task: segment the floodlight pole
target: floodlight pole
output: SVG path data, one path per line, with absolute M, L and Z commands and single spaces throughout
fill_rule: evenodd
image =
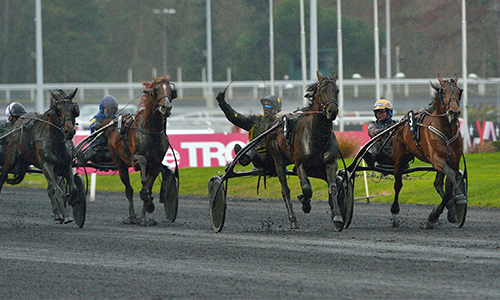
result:
M 163 8 L 165 9 L 153 9 L 153 13 L 156 14 L 163 14 L 164 16 L 164 27 L 163 48 L 163 75 L 166 76 L 168 75 L 167 62 L 167 35 L 168 31 L 167 29 L 168 21 L 167 17 L 168 15 L 172 15 L 176 13 L 176 9 L 169 9 Z
M 44 91 L 43 87 L 44 83 L 43 68 L 43 53 L 42 30 L 42 7 L 41 0 L 36 0 L 36 11 L 35 15 L 36 31 L 36 92 L 36 108 L 39 113 L 43 113 L 45 111 L 44 106 Z

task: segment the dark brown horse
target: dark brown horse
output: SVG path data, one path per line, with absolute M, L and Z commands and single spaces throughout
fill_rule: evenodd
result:
M 59 223 L 69 223 L 73 221 L 66 209 L 66 200 L 71 205 L 75 205 L 78 191 L 74 181 L 73 170 L 74 145 L 72 140 L 75 133 L 75 119 L 79 114 L 78 104 L 72 101 L 77 91 L 76 88 L 69 96 L 62 90 L 51 91 L 52 98 L 50 109 L 42 115 L 31 113 L 24 115 L 15 123 L 11 139 L 6 149 L 5 160 L 0 177 L 0 192 L 7 179 L 8 174 L 15 168 L 17 172 L 23 172 L 18 177 L 23 178 L 28 166 L 33 165 L 42 170 L 48 184 L 47 192 L 51 200 L 55 220 Z M 69 190 L 69 196 L 63 192 L 57 181 L 58 177 L 65 177 Z
M 336 229 L 341 230 L 344 223 L 337 200 L 337 186 L 336 182 L 338 143 L 333 130 L 333 123 L 338 113 L 338 89 L 336 85 L 337 75 L 332 78 L 323 76 L 317 71 L 317 82 L 308 86 L 307 90 L 310 98 L 310 104 L 300 113 L 292 113 L 285 116 L 284 126 L 290 127 L 293 122 L 293 130 L 284 134 L 284 129 L 281 125 L 267 136 L 267 149 L 273 158 L 275 163 L 277 175 L 282 187 L 282 194 L 287 210 L 291 228 L 298 228 L 297 221 L 290 200 L 290 190 L 287 184 L 286 171 L 286 165 L 294 164 L 299 178 L 303 194 L 299 196 L 303 211 L 307 214 L 311 209 L 310 201 L 313 193 L 308 176 L 323 179 L 328 183 L 329 201 L 332 219 Z
M 435 91 L 435 95 L 429 108 L 415 113 L 415 117 L 410 120 L 397 130 L 393 142 L 393 153 L 395 184 L 394 183 L 395 197 L 391 209 L 392 215 L 397 215 L 399 211 L 398 195 L 402 187 L 402 177 L 404 166 L 415 157 L 424 162 L 430 163 L 437 172 L 434 184 L 435 188 L 443 200 L 428 217 L 429 226 L 436 222 L 446 206 L 452 208 L 456 205 L 466 204 L 467 200 L 460 185 L 462 180 L 459 168 L 460 161 L 463 155 L 463 142 L 459 127 L 460 103 L 462 91 L 457 85 L 458 78 L 456 77 L 446 80 L 438 78 L 439 86 L 431 85 Z M 456 222 L 453 208 L 448 215 L 449 221 Z M 445 175 L 446 177 L 446 192 L 443 188 Z M 448 205 L 453 196 L 454 203 Z M 410 132 L 410 127 L 414 133 Z
M 157 78 L 153 75 L 153 81 L 143 83 L 143 94 L 136 113 L 132 116 L 124 117 L 122 129 L 115 124 L 106 130 L 106 136 L 110 153 L 114 163 L 118 170 L 121 180 L 125 186 L 125 191 L 129 204 L 129 216 L 123 223 L 128 224 L 156 225 L 154 219 L 146 218 L 146 213 L 152 213 L 155 207 L 153 203 L 152 190 L 154 182 L 160 172 L 164 172 L 165 169 L 162 162 L 168 147 L 168 138 L 166 134 L 166 121 L 171 112 L 173 100 L 176 96 L 176 91 L 168 76 Z M 142 187 L 140 196 L 144 203 L 139 219 L 136 216 L 133 201 L 133 189 L 131 185 L 128 171 L 129 167 L 133 167 L 135 171 L 140 171 Z

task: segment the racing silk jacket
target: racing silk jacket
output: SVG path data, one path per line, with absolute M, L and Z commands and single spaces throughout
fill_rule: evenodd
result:
M 91 120 L 90 123 L 90 130 L 91 134 L 100 128 L 101 124 L 106 120 L 116 118 L 116 116 L 113 116 L 109 118 L 105 116 L 102 112 L 98 112 Z M 92 146 L 101 145 L 107 148 L 107 143 L 104 137 L 99 137 L 92 145 Z
M 272 118 L 266 118 L 263 114 L 259 115 L 249 115 L 241 114 L 235 111 L 228 103 L 224 101 L 218 105 L 224 113 L 226 117 L 232 124 L 241 128 L 248 131 L 248 137 L 249 141 L 251 141 L 258 136 L 270 128 L 273 123 L 277 118 L 277 116 L 273 116 Z M 255 149 L 261 154 L 265 153 L 266 142 L 263 138 L 259 143 L 255 145 Z
M 113 116 L 109 118 L 105 116 L 102 112 L 99 112 L 91 119 L 90 124 L 90 129 L 91 133 L 92 133 L 98 129 L 105 120 L 116 118 L 116 116 Z
M 368 135 L 372 138 L 379 133 L 399 122 L 391 119 L 391 120 L 385 122 L 377 120 L 371 122 L 368 126 Z M 378 152 L 378 151 L 386 139 L 390 136 L 390 132 L 386 132 L 374 145 L 370 150 L 373 154 L 372 150 Z M 391 156 L 392 154 L 392 139 L 386 143 L 386 144 L 381 152 L 386 155 Z

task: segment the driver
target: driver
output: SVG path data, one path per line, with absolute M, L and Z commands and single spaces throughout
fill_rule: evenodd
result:
M 90 124 L 90 130 L 91 134 L 101 128 L 104 121 L 116 118 L 116 114 L 118 109 L 118 103 L 115 97 L 109 95 L 102 98 L 99 105 L 99 112 L 91 119 Z M 96 163 L 111 161 L 111 157 L 109 153 L 107 143 L 104 137 L 102 136 L 93 142 L 85 152 L 85 162 L 90 160 Z
M 13 102 L 6 107 L 5 113 L 7 117 L 7 121 L 0 123 L 0 136 L 2 136 L 11 130 L 12 130 L 14 123 L 23 115 L 27 114 L 25 107 L 21 103 Z M 11 139 L 8 136 L 0 138 L 0 163 L 2 166 L 5 158 L 5 148 L 10 140 Z
M 393 106 L 387 99 L 382 99 L 375 102 L 373 110 L 376 120 L 371 122 L 368 126 L 368 135 L 372 138 L 393 125 L 397 123 L 397 121 L 393 120 Z M 391 132 L 388 132 L 383 134 L 381 138 L 371 146 L 364 158 L 364 159 L 370 167 L 374 167 L 376 161 L 379 165 L 386 165 L 393 166 L 394 164 L 392 157 L 392 138 L 383 146 L 384 142 L 389 138 Z
M 3 122 L 0 126 L 0 130 L 3 132 L 12 129 L 13 124 L 23 115 L 27 113 L 25 107 L 20 103 L 16 102 L 12 102 L 11 104 L 6 107 L 5 113 L 7 117 L 7 122 Z
M 280 98 L 274 95 L 269 95 L 261 99 L 260 102 L 263 108 L 263 114 L 247 115 L 236 112 L 225 100 L 225 91 L 223 92 L 219 92 L 216 98 L 222 111 L 223 111 L 227 119 L 233 124 L 247 131 L 248 131 L 248 139 L 251 141 L 264 132 L 277 120 L 277 114 L 282 110 L 282 104 Z M 270 155 L 266 150 L 266 142 L 264 138 L 238 160 L 244 167 L 252 162 L 255 168 L 262 168 L 266 170 L 274 170 L 274 163 Z M 234 150 L 236 154 L 241 150 L 241 146 L 236 143 Z

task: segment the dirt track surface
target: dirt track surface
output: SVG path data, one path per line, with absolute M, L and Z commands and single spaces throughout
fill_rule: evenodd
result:
M 313 211 L 307 215 L 301 212 L 298 202 L 294 202 L 300 229 L 290 231 L 283 202 L 277 199 L 242 199 L 229 197 L 226 223 L 222 233 L 214 233 L 210 226 L 207 197 L 181 197 L 178 218 L 174 224 L 167 223 L 162 206 L 157 205 L 153 216 L 159 223 L 154 228 L 120 224 L 128 214 L 127 203 L 123 194 L 97 193 L 97 202 L 89 203 L 85 228 L 79 229 L 74 224 L 60 225 L 53 223 L 48 196 L 44 190 L 15 188 L 6 185 L 0 197 L 0 299 L 35 299 L 187 299 L 274 299 L 278 298 L 307 299 L 500 299 L 500 210 L 470 208 L 464 228 L 458 229 L 444 220 L 433 230 L 420 229 L 432 207 L 401 204 L 401 227 L 392 228 L 388 204 L 356 203 L 352 226 L 339 233 L 333 232 L 326 202 L 313 202 Z M 137 212 L 142 203 L 136 200 Z

